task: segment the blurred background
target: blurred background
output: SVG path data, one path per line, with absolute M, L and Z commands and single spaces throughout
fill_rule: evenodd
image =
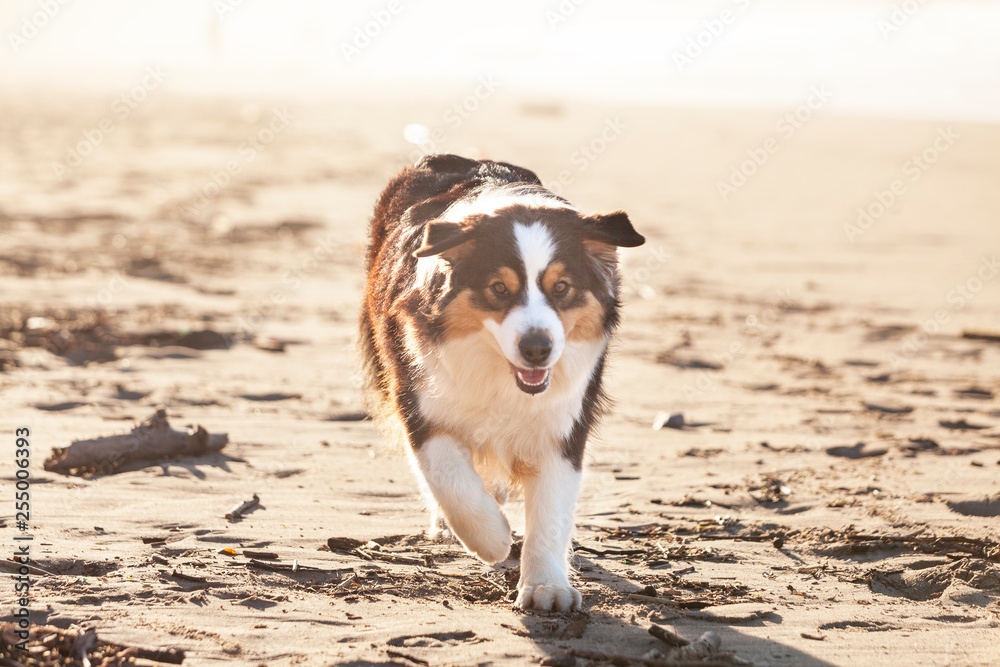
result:
M 789 0 L 667 1 L 515 0 L 496 6 L 430 0 L 363 2 L 307 0 L 179 0 L 170 3 L 153 0 L 7 0 L 0 12 L 6 47 L 0 56 L 4 89 L 53 85 L 84 89 L 128 87 L 145 65 L 155 63 L 169 73 L 167 88 L 174 91 L 268 93 L 324 96 L 348 89 L 353 93 L 414 92 L 424 85 L 474 80 L 486 72 L 502 81 L 508 94 L 529 93 L 609 101 L 773 108 L 799 101 L 802 89 L 821 81 L 838 92 L 828 111 L 835 113 L 990 121 L 1000 120 L 1000 46 L 995 38 L 1000 22 L 1000 4 L 987 0 L 928 1 L 817 0 L 806 4 Z

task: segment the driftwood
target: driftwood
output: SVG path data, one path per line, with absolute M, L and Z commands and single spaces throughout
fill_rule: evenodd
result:
M 115 667 L 135 664 L 135 658 L 170 664 L 182 664 L 185 657 L 184 651 L 180 649 L 153 650 L 103 641 L 91 630 L 62 629 L 50 626 L 32 626 L 26 631 L 15 623 L 0 623 L 0 664 L 9 665 L 31 664 L 40 667 L 60 667 L 65 664 L 84 665 L 105 665 Z M 23 641 L 28 650 L 23 651 L 15 647 Z
M 816 553 L 826 556 L 840 556 L 852 554 L 907 548 L 929 554 L 946 554 L 956 552 L 962 552 L 992 562 L 1000 562 L 1000 543 L 981 539 L 957 536 L 939 536 L 918 534 L 906 535 L 885 535 L 848 533 L 843 536 L 844 541 L 829 544 L 817 549 Z
M 656 658 L 635 657 L 581 649 L 570 649 L 565 653 L 570 656 L 611 665 L 630 667 L 636 665 L 642 665 L 650 667 L 733 667 L 733 665 L 748 664 L 728 656 L 722 656 L 717 660 L 707 661 L 699 659 L 675 659 L 666 657 Z
M 721 641 L 719 635 L 711 631 L 705 632 L 695 641 L 689 642 L 654 624 L 649 630 L 651 634 L 672 647 L 663 655 L 648 654 L 642 657 L 635 657 L 576 649 L 571 649 L 567 652 L 570 656 L 622 666 L 645 665 L 652 667 L 728 667 L 752 664 L 729 653 L 720 655 Z
M 666 657 L 670 660 L 682 661 L 687 660 L 703 660 L 713 656 L 719 651 L 721 644 L 721 638 L 714 632 L 708 631 L 701 635 L 698 639 L 684 646 L 676 648 L 669 652 Z
M 192 432 L 173 430 L 168 423 L 166 411 L 161 408 L 145 421 L 127 434 L 73 441 L 69 447 L 54 448 L 52 454 L 44 463 L 45 470 L 54 472 L 84 474 L 114 474 L 127 464 L 138 462 L 147 462 L 189 456 L 198 456 L 222 450 L 228 442 L 228 434 L 210 434 L 199 425 Z

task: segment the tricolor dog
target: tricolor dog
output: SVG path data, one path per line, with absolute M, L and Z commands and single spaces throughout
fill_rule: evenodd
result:
M 512 542 L 511 529 L 501 507 L 510 488 L 522 491 L 527 513 L 516 605 L 523 609 L 568 610 L 581 605 L 581 594 L 569 584 L 568 569 L 573 518 L 586 439 L 605 409 L 601 381 L 609 342 L 619 322 L 619 278 L 617 248 L 639 246 L 645 241 L 622 212 L 588 216 L 543 187 L 533 172 L 501 162 L 477 161 L 451 155 L 432 155 L 403 170 L 386 186 L 375 207 L 366 259 L 367 281 L 360 321 L 360 343 L 379 416 L 400 427 L 433 511 L 431 535 L 437 532 L 443 520 L 468 551 L 490 565 L 508 557 Z

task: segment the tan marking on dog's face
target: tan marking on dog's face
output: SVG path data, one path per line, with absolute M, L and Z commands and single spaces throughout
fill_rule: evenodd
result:
M 581 298 L 572 276 L 563 262 L 555 261 L 547 267 L 542 276 L 541 282 L 543 290 L 558 311 L 569 310 L 578 307 L 571 305 Z
M 446 338 L 453 339 L 461 338 L 479 332 L 483 327 L 483 321 L 488 318 L 499 322 L 501 313 L 479 309 L 472 302 L 470 290 L 464 290 L 449 303 L 444 310 L 443 326 Z
M 511 267 L 503 266 L 498 269 L 494 278 L 489 281 L 491 285 L 497 280 L 502 281 L 512 295 L 520 291 L 521 287 L 520 279 L 517 273 Z
M 502 266 L 493 273 L 486 282 L 486 286 L 483 292 L 486 303 L 490 304 L 498 309 L 504 308 L 507 303 L 521 290 L 521 281 L 516 272 L 510 267 L 506 266 Z M 506 291 L 502 294 L 496 292 L 495 289 L 501 283 Z
M 544 292 L 551 295 L 553 287 L 561 280 L 568 282 L 571 286 L 565 264 L 559 261 L 554 261 L 547 267 L 542 276 L 542 287 Z
M 560 310 L 558 314 L 563 325 L 567 340 L 584 341 L 596 341 L 604 336 L 603 318 L 604 313 L 600 303 L 592 293 L 588 291 L 585 294 L 585 304 L 565 310 Z

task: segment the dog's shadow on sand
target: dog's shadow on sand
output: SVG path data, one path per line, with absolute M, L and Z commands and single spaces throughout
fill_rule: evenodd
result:
M 736 657 L 758 664 L 780 664 L 807 667 L 825 667 L 833 664 L 780 642 L 741 632 L 741 628 L 774 626 L 783 623 L 782 617 L 772 611 L 761 617 L 749 613 L 745 619 L 729 617 L 706 620 L 709 615 L 628 598 L 630 594 L 640 592 L 642 586 L 605 568 L 594 558 L 582 556 L 578 552 L 573 558 L 575 584 L 583 594 L 583 610 L 565 613 L 551 612 L 518 611 L 521 628 L 504 624 L 504 628 L 529 639 L 555 664 L 563 664 L 559 655 L 579 651 L 576 664 L 589 664 L 585 654 L 605 654 L 605 660 L 593 655 L 594 664 L 642 664 L 641 657 L 652 649 L 667 653 L 671 648 L 648 633 L 653 622 L 662 625 L 688 641 L 694 641 L 705 632 L 713 631 L 722 639 L 720 652 L 732 651 Z M 513 606 L 519 569 L 519 549 L 521 545 L 518 540 L 510 558 L 492 567 L 490 573 L 479 577 L 470 573 L 461 587 L 461 595 L 470 602 Z M 454 562 L 472 558 L 453 537 L 447 535 L 431 540 L 422 535 L 397 535 L 374 541 L 391 546 L 405 545 L 422 553 L 433 544 L 433 559 L 444 562 Z M 491 579 L 489 585 L 483 582 L 484 577 Z M 565 664 L 572 664 L 568 655 Z
M 599 590 L 585 590 L 582 610 L 570 613 L 522 612 L 520 620 L 526 634 L 543 653 L 554 658 L 574 651 L 598 653 L 606 655 L 609 664 L 640 664 L 639 659 L 653 649 L 667 654 L 671 648 L 649 634 L 648 630 L 658 616 L 666 616 L 664 622 L 658 622 L 686 640 L 693 641 L 706 631 L 713 631 L 721 637 L 721 652 L 732 651 L 736 657 L 758 664 L 782 664 L 800 667 L 825 667 L 833 664 L 780 642 L 741 632 L 741 627 L 763 627 L 782 623 L 781 616 L 773 612 L 762 618 L 749 618 L 745 621 L 710 622 L 700 618 L 691 618 L 670 608 L 628 600 L 628 594 L 637 592 L 637 584 L 608 570 L 593 560 L 577 555 L 572 559 L 578 575 L 598 585 Z M 636 618 L 643 608 L 650 612 L 647 618 Z M 510 568 L 518 567 L 510 560 Z M 622 657 L 635 662 L 620 661 Z

